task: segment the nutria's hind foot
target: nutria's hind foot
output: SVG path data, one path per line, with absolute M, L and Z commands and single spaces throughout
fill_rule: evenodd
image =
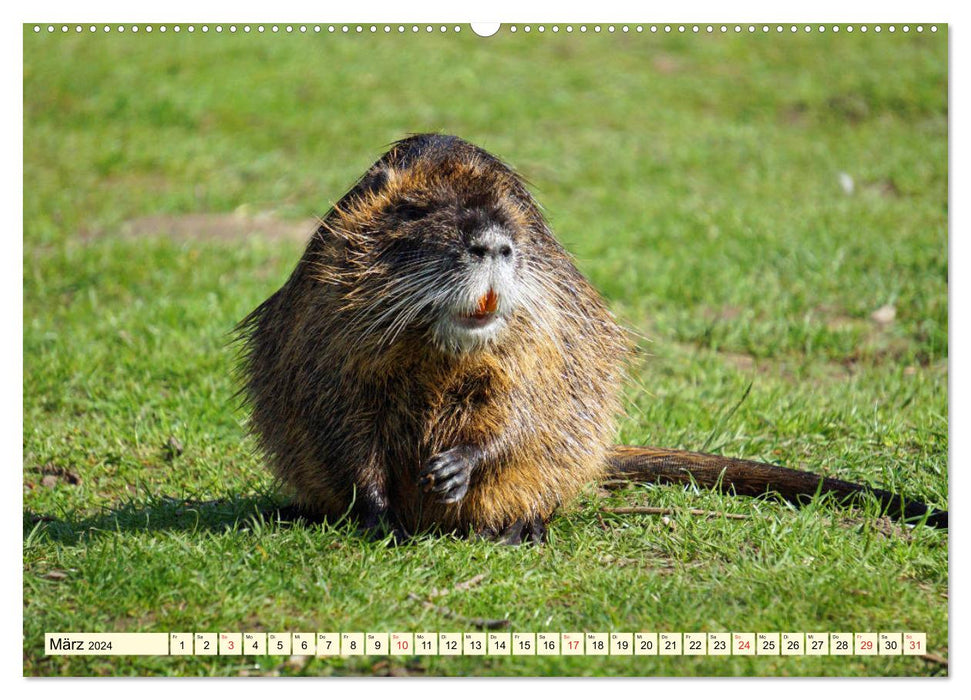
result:
M 528 544 L 541 545 L 546 541 L 547 531 L 545 519 L 536 516 L 531 519 L 520 519 L 503 529 L 485 528 L 475 533 L 482 539 L 510 545 Z
M 383 519 L 366 526 L 362 521 L 358 527 L 358 532 L 362 537 L 375 541 L 380 541 L 386 539 L 390 534 L 390 546 L 398 546 L 407 543 L 413 535 L 396 521 Z
M 399 523 L 396 522 L 392 524 L 387 524 L 381 528 L 372 528 L 365 533 L 375 541 L 385 540 L 390 534 L 389 546 L 395 547 L 404 545 L 410 542 L 412 538 L 412 534 Z
M 418 486 L 426 493 L 431 494 L 441 503 L 448 504 L 460 502 L 468 492 L 472 470 L 479 460 L 480 450 L 470 445 L 461 445 L 436 455 L 429 460 L 419 474 Z
M 391 544 L 396 546 L 402 544 L 411 538 L 411 534 L 387 508 L 367 508 L 358 516 L 358 533 L 362 536 L 375 541 L 383 540 L 390 534 L 392 540 Z
M 300 521 L 304 521 L 311 524 L 317 524 L 321 523 L 325 520 L 314 512 L 295 503 L 291 503 L 277 507 L 274 507 L 263 512 L 264 516 L 279 522 L 291 524 Z

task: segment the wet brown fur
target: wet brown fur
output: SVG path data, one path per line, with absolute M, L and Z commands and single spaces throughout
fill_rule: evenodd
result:
M 318 517 L 335 517 L 352 510 L 371 526 L 378 518 L 411 533 L 428 529 L 496 534 L 518 522 L 544 522 L 560 504 L 571 500 L 585 484 L 608 478 L 702 483 L 756 496 L 771 489 L 794 501 L 819 491 L 876 495 L 886 509 L 912 518 L 930 512 L 932 524 L 947 526 L 947 514 L 892 494 L 799 471 L 727 458 L 652 448 L 611 447 L 624 367 L 630 348 L 627 337 L 553 235 L 522 181 L 510 168 L 486 152 L 456 137 L 420 135 L 396 143 L 325 216 L 288 282 L 243 321 L 245 393 L 252 408 L 252 426 L 275 474 L 292 489 L 298 507 Z M 485 211 L 511 231 L 526 275 L 534 277 L 543 303 L 524 303 L 492 345 L 464 353 L 447 353 L 431 342 L 427 320 L 420 315 L 395 327 L 397 297 L 395 283 L 409 263 L 449 255 L 450 218 L 436 223 L 434 216 L 460 216 L 466 210 Z M 417 486 L 422 468 L 435 456 L 462 444 L 480 447 L 484 457 L 472 473 L 467 494 L 458 503 L 444 504 Z M 432 220 L 412 222 L 431 211 Z

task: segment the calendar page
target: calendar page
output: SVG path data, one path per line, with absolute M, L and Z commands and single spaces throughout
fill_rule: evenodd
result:
M 865 676 L 947 676 L 949 651 L 948 510 L 949 32 L 947 23 L 584 22 L 468 23 L 189 22 L 127 23 L 37 21 L 23 24 L 23 666 L 24 676 Z

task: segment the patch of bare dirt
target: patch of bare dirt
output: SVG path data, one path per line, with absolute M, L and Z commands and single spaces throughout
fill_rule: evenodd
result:
M 865 321 L 861 319 L 842 314 L 836 314 L 825 317 L 825 327 L 829 330 L 835 332 L 850 332 L 858 330 L 864 330 L 868 327 Z
M 897 185 L 894 180 L 887 178 L 885 179 L 871 181 L 864 184 L 865 190 L 881 197 L 894 198 L 898 198 L 902 196 L 902 192 Z
M 64 467 L 58 466 L 52 462 L 48 462 L 37 470 L 42 476 L 40 483 L 41 487 L 52 488 L 61 484 L 75 486 L 81 484 L 81 479 L 78 474 Z
M 740 353 L 734 353 L 726 351 L 719 351 L 718 356 L 741 371 L 748 371 L 759 368 L 763 373 L 769 371 L 763 362 L 761 368 L 755 358 L 751 355 Z
M 681 63 L 674 55 L 662 53 L 654 57 L 652 61 L 652 66 L 654 70 L 661 74 L 671 74 L 679 72 L 681 68 Z
M 287 240 L 306 243 L 317 227 L 317 222 L 313 219 L 300 221 L 284 220 L 268 214 L 251 215 L 240 213 L 194 213 L 178 215 L 151 215 L 130 220 L 124 223 L 118 231 L 121 236 L 134 238 L 160 236 L 180 241 L 211 240 L 231 242 L 257 238 L 269 240 Z

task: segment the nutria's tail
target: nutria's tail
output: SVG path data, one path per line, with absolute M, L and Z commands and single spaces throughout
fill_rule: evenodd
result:
M 692 483 L 740 495 L 755 496 L 774 493 L 793 503 L 804 503 L 817 494 L 833 493 L 842 503 L 870 497 L 877 499 L 885 513 L 893 518 L 913 522 L 923 522 L 936 528 L 948 528 L 948 513 L 929 506 L 917 500 L 887 491 L 802 471 L 746 460 L 692 452 L 650 447 L 615 446 L 609 454 L 606 479 L 656 483 Z

